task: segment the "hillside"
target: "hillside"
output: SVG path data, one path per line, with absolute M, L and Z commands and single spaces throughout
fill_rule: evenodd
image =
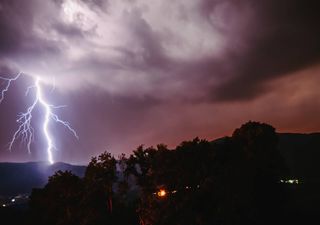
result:
M 320 183 L 320 164 L 318 163 L 320 160 L 320 133 L 306 134 L 283 133 L 279 133 L 279 149 L 284 157 L 293 178 L 297 178 L 305 183 Z M 56 170 L 70 170 L 75 174 L 81 177 L 84 175 L 86 166 L 76 166 L 64 163 L 56 163 L 53 165 L 49 165 L 44 162 L 30 162 L 28 163 L 0 163 L 0 195 L 5 196 L 31 192 L 32 188 L 42 187 L 46 184 L 49 176 L 53 175 Z M 224 138 L 220 138 L 212 142 L 218 144 L 224 140 Z
M 320 181 L 320 163 L 319 165 L 320 157 L 320 133 L 305 134 L 285 133 L 279 133 L 279 148 L 286 161 L 286 163 L 290 170 L 292 176 L 300 179 L 306 182 L 311 182 L 311 183 Z
M 70 170 L 75 174 L 81 177 L 84 175 L 85 170 L 86 166 L 77 166 L 64 163 L 57 163 L 50 165 L 44 162 L 29 162 L 27 163 L 0 163 L 0 196 L 14 195 L 24 193 L 30 193 L 33 188 L 39 188 L 44 186 L 47 182 L 49 176 L 53 175 L 55 171 L 60 170 Z

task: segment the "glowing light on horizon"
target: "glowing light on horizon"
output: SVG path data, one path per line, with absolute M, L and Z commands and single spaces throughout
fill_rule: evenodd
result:
M 298 179 L 294 179 L 282 180 L 281 178 L 280 183 L 289 184 L 297 184 L 301 183 Z
M 43 108 L 45 112 L 45 116 L 42 127 L 44 136 L 46 140 L 47 146 L 47 159 L 50 164 L 54 163 L 53 155 L 52 151 L 55 147 L 53 143 L 53 139 L 49 131 L 49 124 L 51 120 L 61 124 L 67 128 L 78 140 L 79 138 L 75 130 L 71 127 L 69 123 L 60 119 L 57 115 L 53 113 L 52 109 L 57 108 L 66 107 L 64 106 L 54 106 L 50 104 L 45 100 L 40 83 L 40 77 L 36 77 L 34 85 L 28 87 L 26 93 L 26 97 L 31 89 L 36 89 L 36 96 L 32 103 L 28 108 L 26 112 L 18 114 L 18 118 L 16 122 L 20 124 L 19 126 L 13 135 L 11 140 L 9 143 L 9 150 L 11 151 L 16 140 L 20 138 L 26 144 L 29 155 L 31 152 L 31 144 L 33 140 L 34 136 L 34 130 L 31 124 L 32 118 L 33 118 L 32 114 L 35 107 L 39 104 Z M 12 82 L 17 80 L 21 76 L 20 72 L 16 77 L 12 78 L 8 78 L 0 77 L 0 79 L 8 83 L 6 83 L 4 88 L 1 92 L 0 105 L 3 100 L 7 91 L 8 91 Z

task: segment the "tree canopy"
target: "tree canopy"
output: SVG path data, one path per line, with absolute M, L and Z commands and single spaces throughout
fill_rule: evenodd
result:
M 183 142 L 173 150 L 162 144 L 152 147 L 139 146 L 129 157 L 122 155 L 117 159 L 107 152 L 92 158 L 86 170 L 84 178 L 79 178 L 67 171 L 63 172 L 59 171 L 53 176 L 49 178 L 48 184 L 42 189 L 34 190 L 31 197 L 30 205 L 33 213 L 42 215 L 40 224 L 81 224 L 86 225 L 113 224 L 170 225 L 239 224 L 266 224 L 274 221 L 281 214 L 284 191 L 279 181 L 287 172 L 282 158 L 277 147 L 277 136 L 273 127 L 267 124 L 255 122 L 249 122 L 235 130 L 232 136 L 223 138 L 213 142 L 196 138 L 190 141 Z

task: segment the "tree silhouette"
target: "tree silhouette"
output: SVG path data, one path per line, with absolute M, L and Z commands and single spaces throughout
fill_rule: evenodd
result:
M 227 137 L 211 142 L 197 138 L 183 142 L 174 149 L 170 150 L 163 144 L 147 148 L 140 146 L 127 158 L 123 153 L 117 160 L 108 152 L 92 158 L 82 179 L 67 171 L 63 172 L 59 171 L 53 176 L 49 178 L 48 184 L 42 189 L 37 189 L 33 191 L 30 202 L 31 212 L 39 218 L 34 224 L 69 224 L 92 225 L 108 224 L 117 225 L 133 224 L 150 225 L 209 225 L 214 224 L 229 225 L 238 224 L 261 225 L 279 222 L 279 218 L 282 214 L 282 209 L 285 193 L 279 182 L 281 178 L 286 176 L 287 172 L 282 158 L 277 147 L 277 135 L 274 128 L 270 125 L 256 122 L 249 122 L 235 130 L 231 137 Z
M 38 224 L 53 224 L 66 225 L 79 224 L 79 210 L 78 212 L 79 199 L 81 199 L 83 184 L 80 178 L 68 171 L 63 172 L 58 170 L 53 176 L 49 177 L 49 180 L 46 186 L 42 189 L 34 189 L 31 194 L 30 203 L 31 212 L 33 215 L 34 220 L 33 223 Z
M 130 170 L 137 178 L 139 184 L 142 188 L 141 199 L 138 210 L 144 224 L 237 224 L 241 223 L 254 224 L 262 224 L 267 219 L 263 219 L 268 212 L 270 220 L 276 217 L 283 193 L 279 184 L 280 177 L 284 175 L 284 163 L 277 148 L 277 138 L 274 128 L 268 125 L 254 122 L 248 122 L 234 132 L 232 138 L 225 138 L 218 143 L 211 143 L 197 138 L 192 141 L 182 143 L 174 150 L 169 150 L 165 148 L 147 148 L 139 147 L 130 158 Z M 168 191 L 166 196 L 160 197 L 155 194 L 160 188 Z
M 273 127 L 267 124 L 256 122 L 252 122 L 250 121 L 234 131 L 232 137 L 238 149 L 243 152 L 246 160 L 246 165 L 248 169 L 247 173 L 250 177 L 253 186 L 253 190 L 252 194 L 255 202 L 255 208 L 259 211 L 260 217 L 265 217 L 265 223 L 268 223 L 268 219 L 271 220 L 281 217 L 283 203 L 285 200 L 286 194 L 283 188 L 279 183 L 280 179 L 288 175 L 288 171 L 285 165 L 284 160 L 281 155 L 278 148 L 278 137 Z
M 113 194 L 112 188 L 113 184 L 117 179 L 116 174 L 116 161 L 114 157 L 108 152 L 104 152 L 97 157 L 93 157 L 90 162 L 86 170 L 84 178 L 84 188 L 85 190 L 81 202 L 81 209 L 85 216 L 82 218 L 83 224 L 89 225 L 100 224 L 110 224 L 111 216 L 113 208 L 113 204 L 112 200 Z

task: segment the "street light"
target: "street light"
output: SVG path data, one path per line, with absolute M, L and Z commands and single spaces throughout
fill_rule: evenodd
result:
M 165 197 L 167 194 L 166 190 L 162 189 L 160 189 L 157 193 L 158 197 Z

